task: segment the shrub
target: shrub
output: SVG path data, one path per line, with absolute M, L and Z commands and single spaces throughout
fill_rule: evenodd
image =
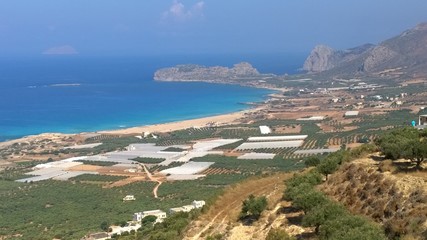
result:
M 252 223 L 253 220 L 258 220 L 261 214 L 267 207 L 267 201 L 266 197 L 262 196 L 258 198 L 251 194 L 247 199 L 243 201 L 243 203 L 242 208 L 239 219 L 243 221 L 248 220 L 248 223 Z
M 305 185 L 300 185 L 297 189 L 298 193 L 294 196 L 293 203 L 294 206 L 301 209 L 306 213 L 316 207 L 326 202 L 328 200 L 327 199 L 324 194 L 311 188 L 305 189 L 301 189 L 301 187 Z
M 385 240 L 386 238 L 384 234 L 379 227 L 369 223 L 363 218 L 346 214 L 341 217 L 328 221 L 320 227 L 319 232 L 319 236 L 321 240 L 325 239 L 344 240 Z
M 271 229 L 268 233 L 266 240 L 294 240 L 297 239 L 289 235 L 286 231 L 279 229 Z
M 304 160 L 304 164 L 308 167 L 309 167 L 313 166 L 314 167 L 320 164 L 320 158 L 316 156 L 312 156 L 310 157 L 309 157 Z
M 338 169 L 339 163 L 339 158 L 331 157 L 329 157 L 325 159 L 317 166 L 317 170 L 322 174 L 325 175 L 327 181 L 328 178 L 328 175 L 334 172 Z

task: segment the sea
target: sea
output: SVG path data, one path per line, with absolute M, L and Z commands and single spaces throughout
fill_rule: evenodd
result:
M 232 85 L 201 83 L 197 82 L 188 83 L 178 82 L 159 82 L 153 80 L 154 72 L 160 68 L 189 63 L 211 66 L 229 66 L 242 61 L 248 61 L 262 73 L 289 74 L 296 73 L 304 60 L 304 54 L 267 54 L 263 55 L 244 55 L 146 56 L 93 57 L 89 56 L 43 56 L 0 59 L 0 142 L 31 135 L 48 132 L 71 133 L 88 132 L 124 128 L 177 121 L 228 113 L 251 108 L 245 103 L 262 101 L 273 91 Z

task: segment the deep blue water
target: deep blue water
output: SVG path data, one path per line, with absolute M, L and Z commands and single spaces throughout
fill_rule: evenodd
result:
M 251 61 L 261 72 L 291 73 L 299 66 L 293 61 L 289 60 L 289 65 L 284 66 L 276 61 L 287 58 L 283 56 L 270 56 L 270 61 L 275 64 L 268 65 L 268 57 L 249 57 L 245 60 L 238 57 L 226 57 L 216 56 L 212 57 L 194 56 L 190 58 L 164 56 L 166 57 L 118 57 L 114 58 L 74 57 L 45 57 L 22 59 L 4 59 L 0 61 L 0 141 L 45 132 L 53 132 L 72 133 L 110 129 L 182 120 L 231 112 L 248 108 L 243 102 L 262 101 L 270 91 L 258 89 L 227 85 L 199 83 L 170 83 L 153 81 L 152 77 L 156 69 L 184 63 L 194 63 L 210 65 L 224 65 L 229 66 L 242 60 Z M 56 84 L 75 84 L 79 86 L 57 86 Z

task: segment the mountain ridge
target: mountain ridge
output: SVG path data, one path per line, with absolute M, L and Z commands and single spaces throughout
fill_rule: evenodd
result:
M 399 71 L 400 73 L 415 76 L 427 76 L 427 23 L 421 23 L 411 29 L 407 30 L 396 36 L 379 43 L 378 45 L 366 44 L 353 48 L 345 50 L 336 50 L 324 45 L 319 45 L 315 47 L 307 58 L 302 69 L 309 73 L 314 74 L 319 74 L 337 77 L 347 76 L 380 75 L 385 71 Z

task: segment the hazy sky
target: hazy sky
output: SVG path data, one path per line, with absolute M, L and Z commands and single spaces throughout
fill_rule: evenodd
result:
M 309 52 L 314 45 L 321 43 L 342 49 L 369 42 L 376 43 L 427 20 L 427 0 L 232 0 L 38 0 L 0 0 L 0 56 L 21 55 L 38 55 L 44 53 L 60 52 L 69 53 L 77 52 L 82 55 L 146 55 L 170 53 L 175 54 L 186 53 L 195 54 L 218 53 L 278 53 Z

